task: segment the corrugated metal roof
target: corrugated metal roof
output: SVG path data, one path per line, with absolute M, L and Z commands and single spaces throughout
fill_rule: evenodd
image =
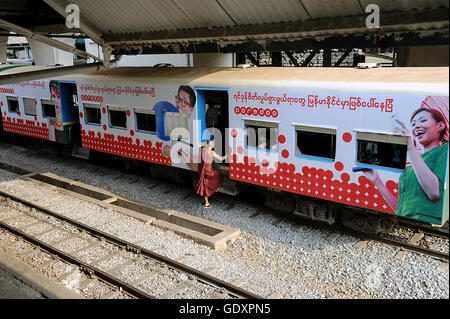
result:
M 122 48 L 127 46 L 164 45 L 177 43 L 184 44 L 211 43 L 236 43 L 253 40 L 259 43 L 276 40 L 290 41 L 302 38 L 332 36 L 342 36 L 374 33 L 365 27 L 366 5 L 377 4 L 381 11 L 381 25 L 387 32 L 423 32 L 430 30 L 448 32 L 448 0 L 125 0 L 42 0 L 62 15 L 67 15 L 65 8 L 71 3 L 79 6 L 81 17 L 80 29 L 90 36 L 84 29 L 88 29 L 97 36 L 91 37 L 98 42 L 102 39 L 113 48 Z
M 366 6 L 370 4 L 377 4 L 382 12 L 404 11 L 430 9 L 442 7 L 449 8 L 449 0 L 309 0 L 171 0 L 164 1 L 156 0 L 95 0 L 61 0 L 57 2 L 68 4 L 73 3 L 79 5 L 82 18 L 96 27 L 104 33 L 151 32 L 167 30 L 175 30 L 242 25 L 255 25 L 269 23 L 292 22 L 334 17 L 342 17 L 364 15 Z

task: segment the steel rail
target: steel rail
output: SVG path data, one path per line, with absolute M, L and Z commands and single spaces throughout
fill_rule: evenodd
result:
M 445 260 L 449 261 L 449 254 L 422 247 L 417 245 L 384 237 L 377 235 L 351 229 L 343 226 L 335 225 L 330 225 L 320 222 L 299 217 L 300 216 L 284 215 L 287 219 L 298 221 L 300 219 L 304 222 L 310 225 L 326 228 L 335 231 L 339 231 L 354 236 L 369 239 L 393 246 L 403 248 L 411 251 L 428 255 Z M 211 198 L 212 201 L 218 201 L 232 205 L 244 207 L 262 211 L 270 212 L 275 214 L 279 212 L 269 208 L 255 204 L 249 203 L 229 197 L 223 194 L 215 194 L 214 198 Z M 438 229 L 435 232 L 431 229 L 422 225 L 410 225 L 421 231 L 430 235 L 436 236 L 444 238 L 448 238 L 448 233 L 442 230 Z M 26 170 L 8 164 L 0 165 L 0 167 L 9 170 L 13 170 L 18 173 Z M 175 184 L 174 183 L 160 180 L 162 184 L 172 186 Z M 408 227 L 403 225 L 399 225 L 399 227 Z M 409 226 L 408 229 L 412 229 Z
M 398 227 L 402 227 L 402 228 L 411 230 L 414 229 L 415 231 L 422 232 L 426 234 L 438 237 L 449 239 L 450 235 L 450 234 L 448 230 L 444 230 L 440 228 L 433 228 L 426 226 L 408 222 L 402 221 L 400 221 Z
M 29 242 L 35 245 L 40 247 L 44 250 L 53 255 L 57 256 L 61 259 L 66 261 L 72 264 L 78 265 L 82 270 L 94 275 L 99 278 L 108 283 L 118 287 L 129 294 L 138 298 L 145 299 L 154 299 L 157 297 L 149 295 L 142 291 L 113 276 L 66 253 L 56 248 L 29 235 L 18 229 L 8 225 L 0 220 L 0 227 Z
M 301 220 L 303 222 L 307 224 L 324 228 L 334 231 L 338 231 L 342 233 L 362 238 L 364 238 L 380 242 L 393 246 L 400 247 L 412 251 L 435 257 L 440 259 L 449 260 L 449 254 L 419 246 L 417 245 L 380 236 L 380 235 L 363 232 L 335 224 L 331 225 L 321 222 L 299 217 L 300 216 L 284 215 L 285 218 L 297 221 Z M 247 203 L 234 199 L 229 199 L 225 196 L 221 195 L 216 197 L 216 200 L 235 205 L 272 213 L 276 213 L 277 211 L 266 207 Z M 437 236 L 442 237 L 442 234 Z
M 301 221 L 307 224 L 324 228 L 334 231 L 338 231 L 345 234 L 357 237 L 368 239 L 415 252 L 449 261 L 449 254 L 423 247 L 410 243 L 388 238 L 375 234 L 368 233 L 333 224 L 333 225 L 326 224 L 322 222 L 312 220 L 299 217 L 300 216 L 285 215 L 285 218 L 297 221 L 301 218 Z M 246 204 L 245 202 L 233 199 L 228 199 L 223 195 L 216 197 L 216 200 L 231 204 L 254 209 L 259 209 L 260 211 L 264 211 L 272 213 L 276 213 L 276 211 L 267 207 L 254 204 Z M 440 233 L 438 236 L 443 237 Z M 426 233 L 426 229 L 422 232 Z
M 68 223 L 91 234 L 92 235 L 99 238 L 103 238 L 107 241 L 116 245 L 132 251 L 137 251 L 145 256 L 166 264 L 174 269 L 194 276 L 199 281 L 211 286 L 219 288 L 225 288 L 229 294 L 237 298 L 262 299 L 262 297 L 252 293 L 200 271 L 156 253 L 107 233 L 98 230 L 67 217 L 59 214 L 53 211 L 35 204 L 11 194 L 1 191 L 0 192 L 0 196 L 11 199 L 24 205 Z

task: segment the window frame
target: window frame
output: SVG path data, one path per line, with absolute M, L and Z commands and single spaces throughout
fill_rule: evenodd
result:
M 48 119 L 56 119 L 56 110 L 55 101 L 50 99 L 40 99 L 41 105 L 42 117 Z M 50 105 L 51 104 L 55 109 L 55 117 L 46 116 L 46 113 L 44 109 L 44 104 Z M 51 102 L 51 103 L 47 103 L 47 102 Z
M 99 126 L 103 125 L 102 124 L 101 108 L 101 104 L 89 103 L 82 103 L 84 117 L 84 121 L 86 125 Z M 86 107 L 96 109 L 98 109 L 100 114 L 100 123 L 96 123 L 90 122 L 87 121 Z
M 148 109 L 144 109 L 134 108 L 134 115 L 135 131 L 138 132 L 148 134 L 156 135 L 157 128 L 156 127 L 156 112 L 152 110 Z M 155 116 L 155 131 L 150 131 L 139 129 L 138 130 L 138 125 L 137 114 L 151 114 Z
M 38 116 L 38 114 L 37 99 L 34 97 L 30 97 L 24 96 L 23 95 L 22 100 L 24 107 L 24 111 L 25 115 L 32 116 Z M 25 99 L 35 100 L 35 114 L 33 114 L 27 113 L 27 111 L 25 103 Z
M 128 130 L 128 122 L 127 107 L 123 106 L 113 105 L 107 105 L 106 107 L 107 117 L 108 127 L 110 128 L 124 130 Z M 113 126 L 111 122 L 111 116 L 110 111 L 117 111 L 124 112 L 125 114 L 125 127 L 117 126 Z
M 317 126 L 299 123 L 294 123 L 292 124 L 294 131 L 294 148 L 293 152 L 296 157 L 301 158 L 325 162 L 332 163 L 336 161 L 337 149 L 337 127 Z M 296 151 L 298 144 L 298 136 L 297 132 L 299 131 L 315 133 L 321 134 L 325 134 L 334 135 L 334 158 L 330 157 L 324 157 L 315 155 L 307 154 L 298 154 Z
M 358 150 L 359 141 L 364 141 L 382 143 L 398 145 L 404 145 L 406 148 L 408 144 L 408 136 L 396 135 L 386 132 L 377 132 L 361 130 L 354 130 L 357 132 L 355 140 L 355 164 L 359 167 L 386 171 L 400 173 L 404 172 L 406 168 L 407 158 L 407 154 L 405 157 L 405 168 L 397 168 L 393 167 L 367 163 L 359 162 L 358 160 L 359 148 Z
M 279 126 L 280 122 L 276 121 L 264 121 L 244 118 L 243 120 L 244 132 L 244 148 L 248 150 L 259 151 L 269 153 L 278 153 L 280 149 L 279 144 L 278 138 L 280 133 L 279 128 Z M 247 125 L 254 126 L 260 126 L 258 127 L 269 129 L 269 138 L 270 136 L 270 129 L 272 128 L 276 128 L 277 130 L 276 143 L 277 147 L 276 150 L 272 150 L 269 146 L 269 149 L 265 148 L 261 148 L 248 145 L 248 135 L 246 134 L 247 126 Z
M 177 140 L 179 137 L 172 136 L 169 131 L 168 133 L 167 131 L 168 127 L 167 122 L 167 117 L 174 116 L 181 116 L 186 118 L 187 120 L 187 127 L 182 127 L 188 130 L 188 136 L 182 136 L 181 139 L 185 141 L 189 141 L 190 140 L 191 132 L 191 128 L 190 119 L 191 115 L 189 115 L 177 112 L 165 112 L 164 115 L 164 134 L 173 140 Z
M 15 114 L 20 114 L 20 108 L 19 97 L 14 95 L 7 95 L 6 97 L 7 103 L 8 113 Z M 16 99 L 15 101 L 17 102 L 18 106 L 18 112 L 15 112 L 11 111 L 10 105 L 9 100 L 10 102 L 10 98 Z

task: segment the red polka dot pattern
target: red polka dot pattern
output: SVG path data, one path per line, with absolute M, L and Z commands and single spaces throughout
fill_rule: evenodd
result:
M 237 106 L 233 109 L 235 114 L 250 115 L 264 117 L 271 117 L 275 118 L 278 117 L 278 110 L 274 109 L 255 108 L 247 107 L 241 107 Z
M 313 167 L 303 166 L 299 173 L 294 164 L 276 162 L 277 171 L 271 168 L 267 168 L 268 164 L 267 160 L 263 160 L 260 166 L 256 165 L 253 159 L 244 156 L 244 163 L 238 163 L 236 154 L 231 156 L 230 169 L 230 179 L 278 189 L 285 191 L 319 198 L 341 203 L 389 213 L 395 214 L 391 207 L 386 203 L 381 194 L 370 180 L 363 175 L 359 176 L 358 183 L 349 183 L 351 176 L 347 173 L 340 174 L 341 180 L 333 179 L 334 175 L 333 171 L 329 170 L 317 169 Z M 391 180 L 386 183 L 387 188 L 397 197 L 398 192 L 398 183 Z
M 85 95 L 81 95 L 81 100 L 85 101 L 96 102 L 103 102 L 104 100 L 102 96 Z
M 288 158 L 289 156 L 289 152 L 287 150 L 283 150 L 281 153 L 284 158 Z
M 279 135 L 278 140 L 280 144 L 284 144 L 286 141 L 286 137 L 283 135 Z
M 46 123 L 42 123 L 38 121 L 33 121 L 29 120 L 19 119 L 8 117 L 7 118 L 6 114 L 2 116 L 3 128 L 4 131 L 16 134 L 24 135 L 42 139 L 49 140 L 49 129 Z
M 171 159 L 162 155 L 162 142 L 157 142 L 153 145 L 151 141 L 146 140 L 140 141 L 137 139 L 135 143 L 131 137 L 120 136 L 116 137 L 112 134 L 104 133 L 103 136 L 100 132 L 96 133 L 92 131 L 88 131 L 82 130 L 82 146 L 86 148 L 115 155 L 126 157 L 149 162 L 171 166 Z
M 238 134 L 236 130 L 234 128 L 231 132 L 231 136 L 234 138 L 236 138 Z
M 342 137 L 344 142 L 348 143 L 352 141 L 352 134 L 348 132 L 347 132 L 343 134 Z
M 339 162 L 339 161 L 334 164 L 336 165 L 334 165 L 336 170 L 338 171 L 342 171 L 344 168 L 344 164 L 343 166 L 342 162 Z

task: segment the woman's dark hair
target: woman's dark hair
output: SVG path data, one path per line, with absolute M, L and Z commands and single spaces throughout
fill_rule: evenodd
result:
M 180 91 L 184 91 L 189 94 L 190 103 L 193 108 L 196 102 L 196 96 L 194 90 L 189 86 L 180 86 L 178 90 L 178 95 Z
M 59 89 L 58 83 L 59 82 L 55 80 L 51 80 L 49 83 L 49 88 L 51 96 L 52 94 L 52 87 L 57 87 L 55 88 Z
M 437 123 L 442 122 L 445 124 L 445 121 L 441 113 L 435 110 L 421 107 L 421 108 L 418 109 L 414 111 L 410 119 L 410 123 L 411 123 L 414 117 L 419 113 L 424 111 L 429 113 L 431 114 L 433 118 Z M 447 131 L 447 127 L 446 124 L 440 135 L 440 141 L 442 142 Z

